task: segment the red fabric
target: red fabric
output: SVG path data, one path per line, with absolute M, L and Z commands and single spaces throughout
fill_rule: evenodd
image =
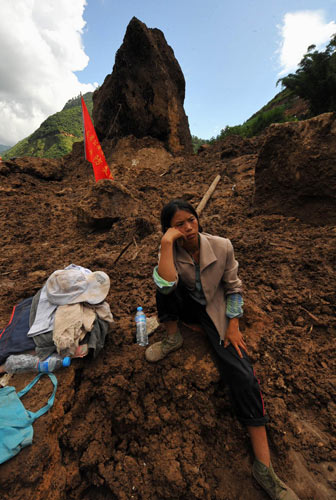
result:
M 96 182 L 102 179 L 113 179 L 113 177 L 108 166 L 103 152 L 98 139 L 87 108 L 85 103 L 83 97 L 81 97 L 82 110 L 84 126 L 84 136 L 85 156 L 88 161 L 92 163 L 93 168 Z

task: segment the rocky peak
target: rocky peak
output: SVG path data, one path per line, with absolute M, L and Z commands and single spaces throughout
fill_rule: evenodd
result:
M 133 16 L 127 28 L 123 43 L 117 52 L 112 74 L 107 76 L 103 84 L 94 94 L 93 98 L 94 102 L 93 117 L 97 133 L 100 140 L 133 135 L 138 138 L 149 136 L 156 138 L 163 142 L 168 150 L 174 153 L 192 152 L 192 146 L 188 120 L 183 107 L 185 92 L 185 79 L 172 49 L 167 43 L 163 34 L 159 29 L 150 29 L 143 23 Z

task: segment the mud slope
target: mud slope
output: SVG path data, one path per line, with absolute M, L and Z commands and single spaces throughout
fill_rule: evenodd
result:
M 125 138 L 115 147 L 106 142 L 103 146 L 118 184 L 118 203 L 106 182 L 96 188 L 90 165 L 83 160 L 82 145 L 76 145 L 73 154 L 58 163 L 35 164 L 33 159 L 17 165 L 2 165 L 0 171 L 0 220 L 1 242 L 0 269 L 0 326 L 6 326 L 14 303 L 34 294 L 52 272 L 73 263 L 109 273 L 112 285 L 107 299 L 115 317 L 115 327 L 109 335 L 104 352 L 96 359 L 75 360 L 70 368 L 57 373 L 59 384 L 54 407 L 34 424 L 34 444 L 0 467 L 0 499 L 31 500 L 131 500 L 262 500 L 268 498 L 251 478 L 252 453 L 246 432 L 234 418 L 226 389 L 219 381 L 219 375 L 206 338 L 184 328 L 185 345 L 158 365 L 148 365 L 144 358 L 144 350 L 135 344 L 133 317 L 137 306 L 142 304 L 148 316 L 155 314 L 154 291 L 151 275 L 156 260 L 160 234 L 157 220 L 163 203 L 174 197 L 184 197 L 197 205 L 215 176 L 221 174 L 221 181 L 201 216 L 202 226 L 206 231 L 229 237 L 234 245 L 245 290 L 245 313 L 242 326 L 261 385 L 270 421 L 269 432 L 274 468 L 295 489 L 302 500 L 330 500 L 336 498 L 335 403 L 335 226 L 310 223 L 291 216 L 264 213 L 252 206 L 255 167 L 260 144 L 252 141 L 247 148 L 230 156 L 228 145 L 217 145 L 196 156 L 174 157 L 153 140 Z M 51 388 L 46 377 L 23 399 L 27 408 L 36 410 L 48 398 Z M 31 373 L 13 377 L 10 382 L 20 389 L 32 378 Z M 163 332 L 160 328 L 149 341 L 159 340 Z

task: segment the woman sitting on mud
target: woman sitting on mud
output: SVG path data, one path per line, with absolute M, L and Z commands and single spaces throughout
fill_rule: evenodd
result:
M 279 479 L 272 468 L 265 426 L 267 420 L 259 385 L 248 356 L 245 342 L 239 328 L 239 319 L 243 312 L 242 285 L 237 273 L 239 264 L 235 259 L 232 245 L 229 239 L 210 235 L 202 232 L 196 210 L 185 200 L 173 200 L 164 207 L 161 213 L 162 237 L 158 266 L 154 270 L 153 276 L 157 287 L 156 299 L 159 321 L 163 323 L 165 328 L 165 339 L 146 348 L 146 359 L 150 362 L 157 362 L 182 346 L 183 340 L 179 328 L 179 321 L 189 323 L 199 323 L 206 333 L 218 357 L 221 368 L 230 389 L 237 416 L 241 423 L 247 426 L 255 456 L 253 467 L 253 476 L 269 495 L 272 499 L 291 500 L 298 500 L 296 494 Z

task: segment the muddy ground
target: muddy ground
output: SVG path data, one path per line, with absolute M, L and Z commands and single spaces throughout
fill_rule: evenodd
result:
M 222 157 L 220 144 L 190 157 L 174 157 L 153 140 L 125 138 L 114 148 L 111 142 L 103 145 L 116 181 L 129 190 L 112 208 L 119 216 L 102 216 L 91 166 L 83 160 L 83 144 L 76 145 L 73 153 L 62 162 L 35 163 L 31 159 L 18 165 L 2 165 L 0 169 L 0 224 L 1 244 L 0 267 L 0 327 L 6 326 L 15 303 L 36 293 L 53 271 L 73 263 L 109 273 L 112 287 L 107 298 L 116 321 L 102 353 L 95 359 L 75 359 L 70 368 L 57 372 L 58 388 L 54 407 L 34 424 L 34 443 L 0 467 L 0 496 L 2 500 L 78 500 L 141 500 L 260 500 L 268 498 L 251 477 L 252 454 L 246 430 L 235 419 L 226 387 L 220 382 L 218 370 L 205 335 L 183 328 L 184 347 L 158 364 L 150 365 L 144 360 L 144 349 L 135 344 L 134 316 L 137 305 L 142 305 L 148 317 L 155 314 L 154 287 L 151 276 L 160 240 L 159 215 L 163 203 L 174 197 L 184 197 L 196 206 L 217 174 L 222 178 L 200 218 L 205 231 L 230 238 L 233 243 L 244 285 L 245 313 L 241 326 L 260 381 L 270 422 L 268 428 L 273 464 L 280 477 L 289 483 L 302 500 L 330 500 L 336 498 L 335 399 L 335 226 L 325 225 L 323 220 L 309 224 L 309 214 L 302 220 L 291 215 L 265 214 L 253 206 L 254 172 L 258 150 L 233 158 Z M 44 376 L 24 399 L 26 407 L 33 410 L 43 405 L 51 391 L 51 384 Z M 20 389 L 33 378 L 33 374 L 12 376 L 10 383 Z M 149 340 L 153 342 L 162 337 L 162 327 Z M 114 203 L 102 181 L 107 202 Z M 88 216 L 82 214 L 86 206 L 92 210 Z M 96 209 L 99 220 L 93 220 Z

